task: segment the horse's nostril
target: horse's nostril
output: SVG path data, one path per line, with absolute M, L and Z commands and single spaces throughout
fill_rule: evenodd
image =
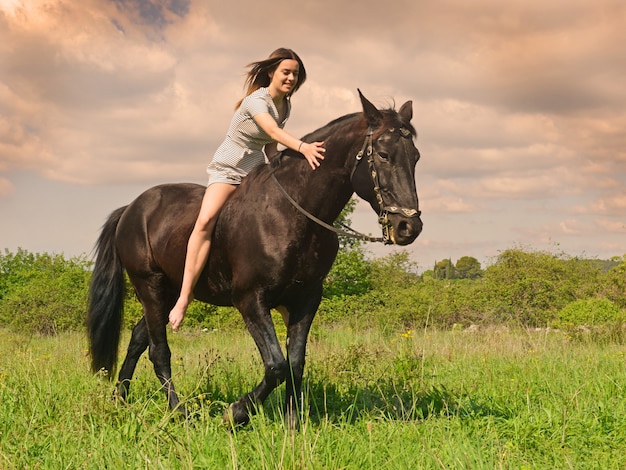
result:
M 409 237 L 413 234 L 414 230 L 412 225 L 408 222 L 406 221 L 402 221 L 398 226 L 397 230 L 399 235 L 403 237 Z
M 421 221 L 418 217 L 417 219 L 406 220 L 400 221 L 395 228 L 396 238 L 395 243 L 403 245 L 408 244 L 415 240 L 420 233 L 422 229 L 422 225 Z

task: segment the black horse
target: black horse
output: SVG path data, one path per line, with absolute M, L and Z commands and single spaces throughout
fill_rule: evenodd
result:
M 322 297 L 322 283 L 338 252 L 338 236 L 322 224 L 332 224 L 354 192 L 366 200 L 379 215 L 387 243 L 406 245 L 414 241 L 422 229 L 415 184 L 415 167 L 420 155 L 413 142 L 412 102 L 405 103 L 398 112 L 392 109 L 378 110 L 359 92 L 364 111 L 339 118 L 305 137 L 305 141 L 325 141 L 325 161 L 313 172 L 299 153 L 287 150 L 268 165 L 262 165 L 249 174 L 223 208 L 214 232 L 211 253 L 194 292 L 195 299 L 221 306 L 233 305 L 240 311 L 262 357 L 265 371 L 260 385 L 227 408 L 224 418 L 235 424 L 246 424 L 254 411 L 279 384 L 286 380 L 285 416 L 290 427 L 297 426 L 308 333 Z M 116 366 L 123 308 L 125 269 L 143 307 L 144 316 L 134 328 L 126 356 L 119 373 L 117 392 L 125 400 L 139 356 L 148 348 L 150 360 L 167 396 L 170 408 L 183 410 L 171 379 L 171 354 L 167 341 L 166 326 L 181 285 L 187 241 L 197 216 L 205 188 L 195 184 L 169 184 L 150 188 L 130 204 L 113 212 L 104 225 L 96 245 L 96 260 L 91 284 L 87 323 L 93 372 L 105 370 L 111 379 Z M 287 329 L 286 359 L 280 347 L 270 313 L 272 307 L 282 313 Z

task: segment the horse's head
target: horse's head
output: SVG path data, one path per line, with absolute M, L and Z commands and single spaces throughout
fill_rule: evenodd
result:
M 394 243 L 400 245 L 407 245 L 413 242 L 421 232 L 423 224 L 421 220 L 415 181 L 415 167 L 420 155 L 413 142 L 416 132 L 410 123 L 413 114 L 411 101 L 406 102 L 398 112 L 391 110 L 379 110 L 363 96 L 359 89 L 363 110 L 368 128 L 368 132 L 352 172 L 352 185 L 358 195 L 369 202 L 372 208 L 378 213 L 386 243 Z

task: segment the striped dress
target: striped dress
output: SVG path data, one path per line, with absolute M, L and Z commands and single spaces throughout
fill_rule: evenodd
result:
M 218 182 L 238 185 L 252 169 L 266 161 L 265 155 L 263 150 L 265 145 L 274 142 L 252 118 L 256 115 L 262 113 L 269 113 L 282 130 L 290 114 L 291 107 L 289 99 L 286 99 L 287 107 L 283 121 L 279 122 L 279 113 L 267 88 L 260 88 L 245 98 L 233 117 L 226 138 L 217 150 L 207 169 L 209 176 L 208 185 Z

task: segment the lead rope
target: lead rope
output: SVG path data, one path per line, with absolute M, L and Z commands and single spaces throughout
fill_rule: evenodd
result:
M 272 170 L 271 175 L 274 182 L 285 197 L 296 209 L 312 221 L 333 232 L 343 236 L 359 239 L 363 241 L 376 242 L 385 242 L 385 239 L 380 237 L 374 237 L 363 234 L 353 229 L 342 224 L 343 226 L 352 231 L 349 232 L 339 229 L 325 222 L 311 214 L 300 206 L 286 191 L 278 181 L 273 171 Z

